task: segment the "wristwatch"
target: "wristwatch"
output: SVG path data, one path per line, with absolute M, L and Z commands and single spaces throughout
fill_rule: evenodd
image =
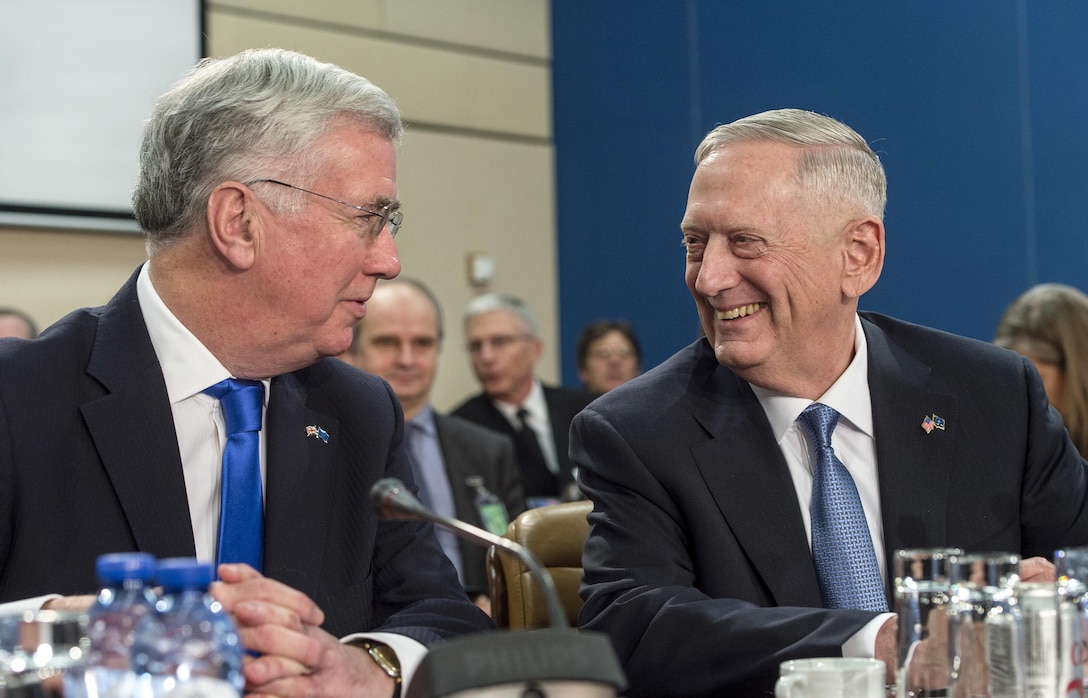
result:
M 361 646 L 364 651 L 366 651 L 371 658 L 398 686 L 398 693 L 402 678 L 401 669 L 399 661 L 393 649 L 387 645 L 369 641 L 364 641 Z

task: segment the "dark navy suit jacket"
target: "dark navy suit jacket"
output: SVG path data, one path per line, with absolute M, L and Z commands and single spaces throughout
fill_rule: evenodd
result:
M 95 592 L 95 557 L 101 553 L 138 550 L 164 557 L 196 554 L 180 456 L 165 385 L 137 300 L 134 275 L 106 307 L 74 311 L 34 340 L 0 340 L 0 602 L 48 593 L 83 594 Z M 403 425 L 398 400 L 385 383 L 333 358 L 272 380 L 266 418 L 266 499 L 264 573 L 305 593 L 326 612 L 325 628 L 335 636 L 374 630 L 397 632 L 427 643 L 446 636 L 492 627 L 489 620 L 469 603 L 428 524 L 380 521 L 369 505 L 368 490 L 376 480 L 390 475 L 411 483 L 410 469 L 401 445 Z M 307 435 L 306 426 L 319 426 L 328 433 L 328 442 Z
M 593 400 L 594 395 L 580 391 L 544 385 L 543 391 L 556 450 L 559 470 L 556 480 L 560 491 L 574 480 L 569 453 L 569 429 L 574 416 Z M 476 423 L 487 428 L 509 436 L 513 439 L 517 438 L 516 430 L 485 393 L 481 393 L 466 400 L 452 411 L 453 415 Z M 526 495 L 542 494 L 526 491 Z
M 581 627 L 609 633 L 628 675 L 631 696 L 752 696 L 772 692 L 782 659 L 841 655 L 841 645 L 874 617 L 874 613 L 822 609 L 817 580 L 793 482 L 764 411 L 748 384 L 718 362 L 710 345 L 702 338 L 655 369 L 599 398 L 574 420 L 570 455 L 579 469 L 582 489 L 594 502 L 586 548 Z M 1058 413 L 1050 408 L 1039 377 L 1028 360 L 1002 348 L 863 312 L 862 323 L 866 334 L 884 540 L 889 574 L 896 549 L 956 546 L 972 552 L 1007 551 L 1050 558 L 1056 548 L 1088 544 L 1088 467 L 1067 436 Z M 944 419 L 945 429 L 924 430 L 922 420 L 933 414 Z
M 503 502 L 510 521 L 525 509 L 524 493 L 512 442 L 507 437 L 463 419 L 435 412 L 434 416 L 436 429 L 452 491 L 457 518 L 479 527 L 485 527 L 475 503 L 477 491 L 466 482 L 470 476 L 480 476 L 486 488 Z M 477 543 L 460 540 L 465 589 L 470 595 L 487 593 L 486 549 Z

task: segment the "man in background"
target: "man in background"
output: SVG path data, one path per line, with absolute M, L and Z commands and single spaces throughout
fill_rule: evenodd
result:
M 627 672 L 632 696 L 754 696 L 772 693 L 781 661 L 802 657 L 871 656 L 883 660 L 892 679 L 898 657 L 891 591 L 895 550 L 954 546 L 970 551 L 1002 551 L 1049 558 L 1055 549 L 1088 544 L 1088 464 L 1078 455 L 1029 360 L 1001 348 L 859 310 L 858 299 L 876 283 L 884 262 L 885 175 L 878 157 L 858 134 L 840 122 L 814 113 L 788 109 L 762 113 L 716 128 L 700 143 L 681 230 L 686 251 L 686 279 L 706 335 L 656 368 L 602 396 L 573 422 L 571 449 L 584 492 L 594 503 L 585 551 L 580 627 L 608 633 Z M 1053 564 L 1037 557 L 1021 562 L 1021 580 L 1053 580 Z
M 339 358 L 388 381 L 403 407 L 409 459 L 422 502 L 442 516 L 457 518 L 501 535 L 508 521 L 524 510 L 524 495 L 511 439 L 461 418 L 439 414 L 430 403 L 444 331 L 441 309 L 432 292 L 418 280 L 401 278 L 380 282 L 367 303 L 367 316 L 355 326 L 352 347 Z M 461 539 L 449 530 L 437 529 L 438 538 L 446 554 L 454 564 L 467 593 L 484 609 L 490 611 L 484 547 Z M 496 503 L 502 504 L 502 521 L 493 518 Z
M 25 313 L 17 309 L 9 307 L 0 307 L 0 337 L 15 337 L 25 339 L 32 339 L 37 336 L 37 328 L 32 319 Z
M 401 226 L 395 156 L 403 125 L 397 108 L 384 92 L 359 75 L 296 53 L 268 48 L 201 62 L 159 99 L 144 132 L 133 208 L 150 256 L 105 307 L 73 311 L 34 341 L 0 340 L 0 484 L 0 601 L 58 593 L 63 604 L 96 590 L 95 558 L 102 553 L 132 551 L 217 562 L 220 579 L 212 592 L 236 620 L 244 646 L 257 656 L 244 664 L 248 693 L 285 696 L 391 697 L 433 641 L 495 627 L 467 598 L 428 523 L 380 520 L 368 503 L 372 484 L 389 476 L 412 482 L 398 400 L 384 382 L 333 358 L 346 350 L 378 280 L 396 276 L 400 269 L 394 237 Z
M 466 336 L 472 367 L 484 391 L 457 406 L 453 414 L 509 436 L 514 440 L 524 488 L 530 506 L 578 497 L 568 452 L 570 423 L 574 416 L 594 398 L 591 394 L 543 385 L 534 373 L 544 348 L 535 314 L 523 300 L 508 295 L 487 294 L 475 298 L 466 309 L 464 319 Z

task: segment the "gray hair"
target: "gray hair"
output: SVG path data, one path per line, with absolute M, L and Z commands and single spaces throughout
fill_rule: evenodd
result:
M 886 176 L 879 158 L 862 137 L 848 126 L 832 118 L 809 111 L 794 109 L 780 109 L 760 113 L 717 127 L 707 134 L 696 150 L 694 162 L 697 166 L 717 150 L 731 145 L 770 141 L 802 148 L 796 174 L 799 184 L 821 202 L 828 203 L 843 200 L 860 206 L 867 214 L 883 218 L 886 201 Z
M 525 328 L 526 332 L 535 338 L 540 338 L 539 325 L 534 312 L 522 299 L 508 295 L 496 293 L 489 293 L 474 298 L 467 306 L 464 315 L 464 321 L 466 326 L 471 319 L 477 316 L 491 311 L 502 310 L 511 312 L 517 316 Z
M 316 140 L 335 129 L 349 124 L 380 135 L 398 144 L 404 130 L 398 109 L 386 93 L 364 78 L 336 66 L 295 52 L 279 49 L 248 50 L 226 59 L 205 58 L 158 100 L 144 132 L 140 155 L 140 171 L 132 198 L 135 217 L 146 234 L 149 251 L 174 243 L 203 217 L 211 191 L 223 181 L 316 174 L 320 166 L 320 153 L 302 153 Z

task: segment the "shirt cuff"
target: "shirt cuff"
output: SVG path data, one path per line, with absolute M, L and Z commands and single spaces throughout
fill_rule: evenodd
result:
M 374 632 L 372 633 L 355 633 L 340 639 L 342 643 L 351 643 L 369 640 L 387 645 L 395 652 L 401 668 L 402 684 L 401 695 L 406 695 L 409 684 L 418 666 L 427 652 L 426 646 L 416 640 L 400 634 L 384 632 Z
M 58 594 L 50 594 L 42 596 L 0 604 L 0 615 L 14 615 L 21 614 L 27 611 L 35 612 L 41 610 L 43 605 L 48 601 L 63 598 L 63 596 Z
M 897 614 L 888 612 L 880 614 L 863 627 L 842 645 L 842 657 L 875 658 L 875 646 L 878 633 L 887 620 L 895 618 Z

